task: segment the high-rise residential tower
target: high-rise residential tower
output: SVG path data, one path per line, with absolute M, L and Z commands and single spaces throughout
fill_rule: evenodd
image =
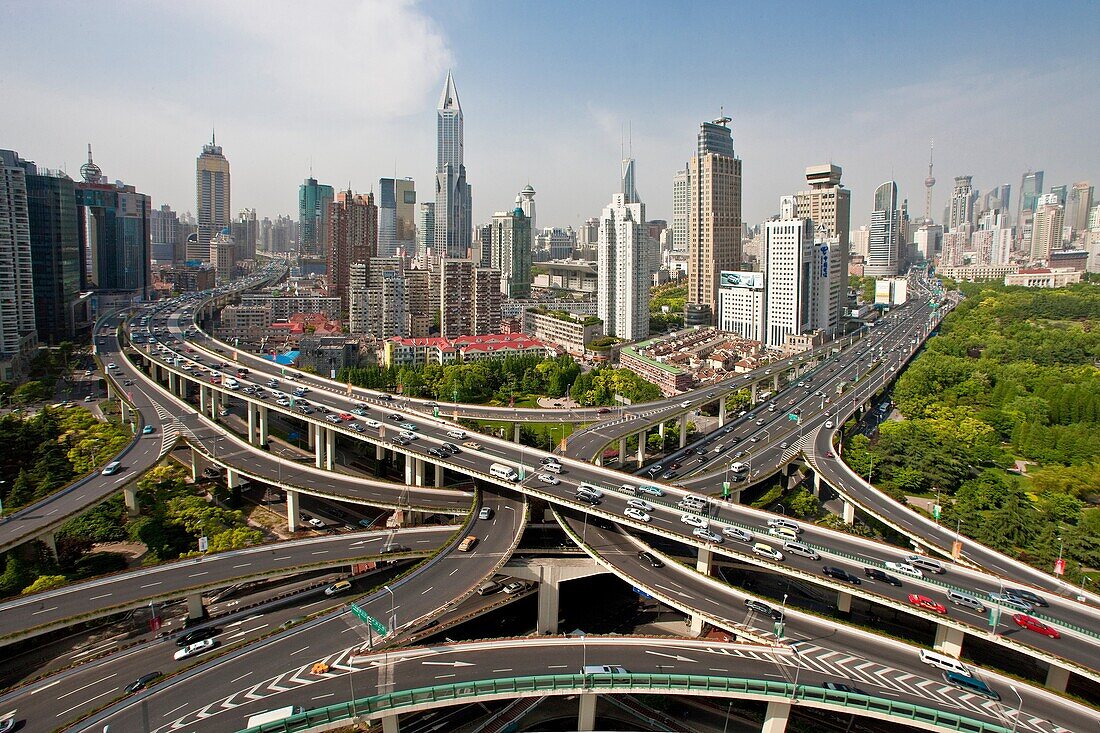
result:
M 210 243 L 214 236 L 231 223 L 230 178 L 230 164 L 212 133 L 211 142 L 203 146 L 202 152 L 196 161 L 197 225 L 197 237 L 192 247 L 187 253 L 187 260 L 210 261 Z
M 682 252 L 687 251 L 688 247 L 689 172 L 686 168 L 675 173 L 673 181 L 672 247 L 673 251 Z
M 966 175 L 955 177 L 954 186 L 949 204 L 948 219 L 945 223 L 945 231 L 956 232 L 968 224 L 974 226 L 976 222 L 976 206 L 978 194 L 972 187 L 972 176 Z
M 448 73 L 437 111 L 437 155 L 435 205 L 435 258 L 468 258 L 471 242 L 472 216 L 471 190 L 466 178 L 463 148 L 463 115 L 452 75 Z
M 889 181 L 877 187 L 874 197 L 874 208 L 872 212 L 867 254 L 864 272 L 866 276 L 889 277 L 897 275 L 899 270 L 900 232 L 900 216 L 898 208 L 898 191 L 896 182 Z
M 1070 189 L 1066 209 L 1066 225 L 1072 228 L 1076 236 L 1088 230 L 1088 217 L 1093 205 L 1094 197 L 1094 187 L 1087 181 L 1075 183 Z
M 500 279 L 503 294 L 510 298 L 529 298 L 531 294 L 532 240 L 531 220 L 526 216 L 522 208 L 522 194 L 517 200 L 515 208 L 510 212 L 498 212 L 494 214 L 490 230 L 490 266 L 500 272 Z
M 1020 189 L 1017 221 L 1022 223 L 1024 212 L 1034 212 L 1036 207 L 1038 198 L 1042 195 L 1044 190 L 1043 185 L 1044 171 L 1028 171 L 1023 175 Z
M 1030 246 L 1030 260 L 1049 262 L 1052 250 L 1060 248 L 1065 220 L 1065 210 L 1057 194 L 1044 194 L 1037 199 L 1032 222 Z
M 426 257 L 429 250 L 434 250 L 435 232 L 435 202 L 423 202 L 418 205 L 416 227 L 416 242 L 417 246 L 416 257 Z
M 378 229 L 378 208 L 375 203 L 373 193 L 355 194 L 350 190 L 339 192 L 329 207 L 330 248 L 328 258 L 329 296 L 341 298 L 341 312 L 348 313 L 349 301 L 350 266 L 354 263 L 364 262 L 377 255 Z
M 830 323 L 840 324 L 847 309 L 847 277 L 849 253 L 850 209 L 850 191 L 841 184 L 842 167 L 830 164 L 822 164 L 805 168 L 806 181 L 810 188 L 796 193 L 794 198 L 796 218 L 809 218 L 814 224 L 815 240 L 836 241 L 836 246 L 834 250 L 836 262 L 830 267 L 831 291 L 830 301 L 833 311 L 830 315 Z
M 334 190 L 332 186 L 318 183 L 311 175 L 299 186 L 299 254 L 304 257 L 315 258 L 325 258 L 331 247 L 330 235 L 331 229 L 329 219 L 331 211 L 330 207 L 334 199 Z
M 815 311 L 812 286 L 814 250 L 813 241 L 813 224 L 809 219 L 795 218 L 782 218 L 764 223 L 764 255 L 766 279 L 764 342 L 769 346 L 779 348 L 786 344 L 788 336 L 802 334 L 812 329 Z
M 604 208 L 600 218 L 597 251 L 597 314 L 604 322 L 604 334 L 633 342 L 649 335 L 649 298 L 650 272 L 646 230 L 645 205 L 639 199 L 634 182 L 634 160 L 623 160 L 621 191 L 613 196 L 611 203 Z
M 728 117 L 723 116 L 714 121 L 700 123 L 696 155 L 690 161 L 688 171 L 688 288 L 685 319 L 687 325 L 710 325 L 717 313 L 719 274 L 723 270 L 733 271 L 741 268 L 741 204 L 742 162 L 736 157 Z
M 232 226 L 232 232 L 236 245 L 235 260 L 239 262 L 250 260 L 255 260 L 259 229 L 256 210 L 245 208 L 240 211 Z
M 10 382 L 19 380 L 25 373 L 37 344 L 35 316 L 30 225 L 29 219 L 25 162 L 12 150 L 0 150 L 0 260 L 5 264 L 0 269 L 0 379 Z

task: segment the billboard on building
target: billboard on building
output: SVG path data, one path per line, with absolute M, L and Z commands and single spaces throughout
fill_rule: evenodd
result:
M 888 306 L 891 305 L 891 280 L 887 279 L 879 279 L 875 281 L 875 304 Z
M 907 280 L 904 278 L 898 278 L 893 281 L 893 305 L 898 306 L 903 305 L 907 300 Z
M 720 271 L 719 287 L 739 287 L 760 290 L 764 289 L 764 276 L 762 272 L 744 271 Z

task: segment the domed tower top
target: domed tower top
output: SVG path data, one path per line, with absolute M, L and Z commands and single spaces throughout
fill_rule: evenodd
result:
M 102 177 L 102 173 L 100 167 L 94 163 L 92 156 L 91 145 L 88 143 L 88 159 L 86 163 L 80 167 L 80 172 L 85 182 L 92 183 L 98 183 Z

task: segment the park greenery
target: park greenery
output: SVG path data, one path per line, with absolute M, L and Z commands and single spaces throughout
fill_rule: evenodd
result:
M 175 463 L 156 466 L 138 480 L 137 485 L 141 513 L 135 517 L 128 516 L 122 496 L 116 495 L 61 526 L 55 534 L 57 553 L 56 559 L 40 543 L 28 543 L 5 554 L 0 579 L 0 596 L 31 593 L 59 586 L 72 581 L 126 569 L 126 557 L 116 552 L 92 551 L 97 543 L 140 542 L 148 549 L 143 562 L 149 564 L 195 554 L 200 536 L 208 536 L 210 553 L 239 548 L 262 542 L 263 533 L 247 526 L 243 512 L 225 508 L 208 500 L 206 487 L 187 483 L 184 470 Z
M 373 366 L 346 368 L 337 373 L 339 380 L 361 387 L 401 393 L 408 396 L 479 404 L 518 401 L 532 395 L 558 397 L 566 396 L 581 370 L 569 356 L 547 359 L 536 356 L 523 356 L 496 360 L 484 360 L 446 365 L 430 364 L 416 366 L 388 367 Z
M 882 424 L 874 438 L 858 434 L 850 439 L 843 455 L 852 468 L 901 500 L 908 495 L 939 497 L 942 524 L 960 527 L 963 534 L 1049 571 L 1060 554 L 1067 562 L 1067 577 L 1080 583 L 1084 569 L 1100 567 L 1100 367 L 1100 288 L 1086 284 L 1058 290 L 1032 290 L 985 283 L 959 285 L 967 297 L 942 323 L 940 333 L 898 379 L 893 398 L 904 419 Z
M 655 334 L 683 328 L 685 307 L 687 292 L 686 286 L 672 283 L 653 288 L 650 292 L 650 331 Z M 668 307 L 668 313 L 663 312 L 663 305 Z
M 29 504 L 56 491 L 77 478 L 90 472 L 97 466 L 105 463 L 122 450 L 133 437 L 129 428 L 96 419 L 90 412 L 78 407 L 69 409 L 46 408 L 30 417 L 10 413 L 0 417 L 0 434 L 5 436 L 8 448 L 0 454 L 0 493 L 5 513 Z

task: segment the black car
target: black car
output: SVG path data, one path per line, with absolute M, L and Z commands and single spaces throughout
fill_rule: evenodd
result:
M 822 687 L 828 690 L 846 693 L 865 694 L 861 689 L 842 683 L 828 681 L 822 683 Z
M 783 620 L 783 612 L 768 605 L 758 600 L 746 597 L 745 602 L 746 607 L 750 610 L 770 617 L 777 622 Z
M 392 438 L 392 442 L 398 445 L 405 446 L 410 445 L 410 441 L 398 435 Z
M 866 577 L 898 587 L 902 587 L 902 582 L 897 578 L 886 573 L 878 568 L 866 567 L 864 570 Z
M 217 627 L 203 627 L 205 628 L 196 629 L 177 637 L 176 642 L 177 646 L 184 647 L 196 642 L 219 635 L 222 632 Z
M 600 498 L 587 493 L 579 493 L 576 495 L 576 499 L 594 506 L 598 505 L 602 502 Z
M 145 674 L 141 676 L 124 688 L 125 692 L 130 693 L 136 692 L 145 689 L 150 686 L 151 683 L 163 675 L 158 671 Z
M 1033 605 L 1043 607 L 1049 607 L 1049 603 L 1043 598 L 1031 591 L 1026 589 L 1005 588 L 1004 593 L 1008 595 L 1021 599 Z
M 396 413 L 392 413 L 387 416 L 388 420 L 389 419 L 396 422 L 401 422 L 405 420 L 400 414 Z
M 442 450 L 451 455 L 456 455 L 462 452 L 460 448 L 456 445 L 452 443 L 448 442 L 444 442 L 440 446 Z
M 648 563 L 653 568 L 659 568 L 664 567 L 664 562 L 651 553 L 646 551 L 640 551 L 638 554 L 638 558 Z
M 664 480 L 669 480 L 675 478 L 678 474 L 674 471 L 669 470 L 660 476 Z
M 428 449 L 428 454 L 440 458 L 445 458 L 449 455 L 439 448 L 433 447 Z
M 823 574 L 829 577 L 851 583 L 855 585 L 860 585 L 861 581 L 858 577 L 849 573 L 843 569 L 833 566 L 824 566 L 822 569 Z

